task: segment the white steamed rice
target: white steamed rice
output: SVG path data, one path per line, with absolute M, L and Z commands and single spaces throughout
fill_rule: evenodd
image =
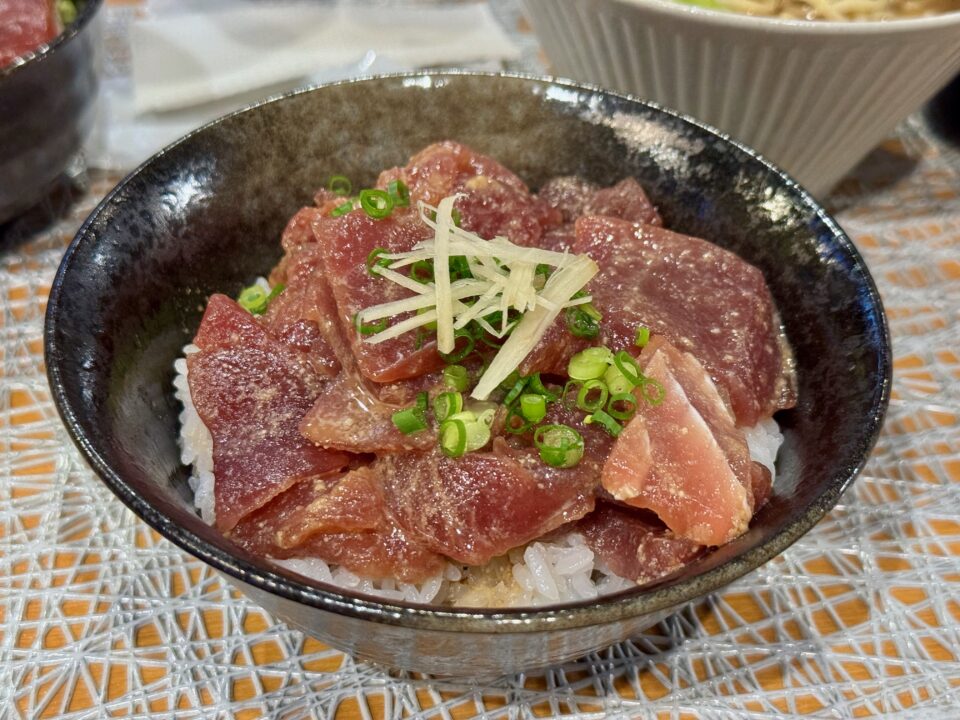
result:
M 417 585 L 387 579 L 375 581 L 360 577 L 345 568 L 329 564 L 317 558 L 275 559 L 274 564 L 311 579 L 386 599 L 422 603 L 445 603 L 465 607 L 499 606 L 504 607 L 534 606 L 587 599 L 629 588 L 633 583 L 608 571 L 585 544 L 579 533 L 569 533 L 546 541 L 535 541 L 522 548 L 517 548 L 481 568 L 460 566 L 450 563 L 438 574 Z M 193 469 L 189 482 L 194 492 L 194 503 L 204 521 L 211 524 L 215 521 L 212 438 L 195 409 L 189 392 L 186 358 L 175 361 L 175 393 L 185 408 L 180 415 L 181 461 Z M 776 421 L 768 419 L 745 431 L 752 458 L 774 471 L 774 460 L 783 439 Z M 194 344 L 184 347 L 185 356 L 199 350 Z

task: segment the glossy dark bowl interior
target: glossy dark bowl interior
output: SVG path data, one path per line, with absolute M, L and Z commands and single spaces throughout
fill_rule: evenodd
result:
M 158 154 L 118 186 L 85 223 L 67 252 L 51 292 L 45 338 L 49 378 L 64 423 L 94 469 L 130 508 L 172 541 L 221 571 L 272 612 L 349 653 L 386 664 L 448 674 L 486 674 L 553 664 L 630 636 L 686 602 L 722 586 L 781 552 L 831 509 L 862 466 L 877 436 L 889 394 L 890 362 L 887 327 L 874 285 L 856 249 L 823 210 L 787 177 L 739 146 L 695 123 L 636 100 L 584 86 L 520 77 L 460 74 L 429 74 L 383 78 L 328 86 L 277 100 L 220 120 Z M 343 173 L 361 185 L 372 183 L 380 169 L 400 164 L 427 143 L 452 138 L 498 158 L 535 188 L 552 176 L 575 173 L 606 185 L 631 174 L 641 180 L 671 228 L 708 238 L 733 249 L 764 270 L 781 312 L 799 364 L 800 403 L 779 417 L 786 433 L 775 494 L 744 536 L 659 583 L 598 601 L 530 611 L 462 611 L 384 603 L 299 581 L 238 549 L 199 519 L 190 506 L 186 469 L 179 464 L 172 364 L 198 325 L 206 297 L 215 291 L 233 294 L 280 258 L 279 235 L 287 220 L 332 173 Z
M 24 62 L 0 68 L 0 225 L 38 202 L 79 151 L 93 124 L 98 81 L 99 24 L 94 20 L 103 0 L 87 0 L 75 21 L 46 46 L 28 56 Z

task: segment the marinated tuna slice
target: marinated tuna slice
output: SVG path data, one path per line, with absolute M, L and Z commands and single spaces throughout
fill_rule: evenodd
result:
M 586 415 L 576 407 L 559 402 L 553 402 L 548 405 L 546 415 L 540 424 L 563 424 L 577 431 L 584 440 L 584 453 L 576 468 L 578 478 L 583 476 L 578 482 L 592 483 L 598 485 L 604 463 L 614 443 L 614 438 L 596 424 L 584 424 Z M 534 467 L 549 469 L 539 457 L 537 452 L 531 449 L 532 441 L 532 433 L 517 435 L 500 431 L 496 423 L 494 429 L 514 451 L 515 455 L 523 464 L 530 463 Z M 567 473 L 572 477 L 574 473 Z
M 600 188 L 596 185 L 574 176 L 566 176 L 553 179 L 544 185 L 537 196 L 561 212 L 564 224 L 571 224 L 579 217 L 596 215 L 618 218 L 634 222 L 650 224 L 659 226 L 663 225 L 661 217 L 641 186 L 634 178 L 627 178 L 610 187 Z
M 596 184 L 583 179 L 577 176 L 561 176 L 548 180 L 540 189 L 537 194 L 540 199 L 561 212 L 562 221 L 565 225 L 573 223 L 576 219 L 584 214 L 584 209 L 593 195 L 599 188 Z
M 653 334 L 660 334 L 681 350 L 693 353 L 729 397 L 739 425 L 750 426 L 779 409 L 795 405 L 795 379 L 789 352 L 781 337 L 772 299 L 761 272 L 734 254 L 705 241 L 658 228 L 610 218 L 588 217 L 577 220 L 575 252 L 589 254 L 602 268 L 587 288 L 603 316 L 600 341 L 615 350 L 633 346 L 637 326 L 647 326 Z
M 289 553 L 287 557 L 319 558 L 329 563 L 340 565 L 361 576 L 374 579 L 391 578 L 410 583 L 422 582 L 439 573 L 445 566 L 446 559 L 415 541 L 400 528 L 394 525 L 389 525 L 375 533 L 353 533 L 319 534 L 313 536 L 303 545 Z
M 318 533 L 375 532 L 385 524 L 383 503 L 377 482 L 368 468 L 363 467 L 338 475 L 303 479 L 277 497 L 265 507 L 249 515 L 236 525 L 229 537 L 246 546 L 270 547 L 277 551 L 300 546 L 311 536 Z
M 603 468 L 602 485 L 616 500 L 655 512 L 675 535 L 705 545 L 721 545 L 744 533 L 752 515 L 751 464 L 744 435 L 735 427 L 733 418 L 705 371 L 693 358 L 663 344 L 653 352 L 643 368 L 646 376 L 662 383 L 664 394 L 661 404 L 652 405 L 638 397 L 637 413 L 620 434 Z
M 754 461 L 751 472 L 751 487 L 750 487 L 753 503 L 754 514 L 768 501 L 772 493 L 772 476 L 771 471 L 759 463 Z
M 643 350 L 640 361 L 647 367 L 655 357 L 660 355 L 682 387 L 693 408 L 700 414 L 712 432 L 731 469 L 741 484 L 747 489 L 751 513 L 754 509 L 754 479 L 762 486 L 763 478 L 756 473 L 764 468 L 752 461 L 745 433 L 737 424 L 727 399 L 723 397 L 705 369 L 692 354 L 681 352 L 661 337 L 654 337 Z M 759 486 L 757 492 L 766 499 L 764 491 Z
M 316 219 L 324 215 L 319 207 L 304 207 L 289 220 L 281 236 L 281 247 L 288 253 L 301 247 L 315 242 L 312 226 Z
M 641 223 L 659 226 L 663 224 L 661 217 L 638 182 L 633 178 L 627 178 L 611 187 L 597 190 L 586 202 L 583 209 L 582 216 L 602 216 L 618 218 L 637 223 Z
M 381 494 L 369 470 L 363 467 L 333 479 L 313 478 L 303 481 L 239 522 L 229 536 L 236 543 L 253 554 L 278 558 L 309 557 L 340 565 L 365 577 L 394 577 L 409 582 L 420 582 L 443 569 L 444 559 L 413 541 L 385 515 Z
M 615 574 L 642 584 L 658 579 L 673 572 L 694 559 L 705 548 L 692 541 L 674 536 L 653 518 L 645 517 L 642 513 L 600 502 L 595 510 L 580 521 L 574 528 L 584 536 L 586 543 L 599 559 Z
M 337 471 L 348 463 L 346 454 L 317 448 L 299 433 L 298 426 L 301 419 L 312 406 L 322 386 L 322 379 L 299 351 L 283 344 L 251 315 L 225 296 L 215 294 L 211 298 L 194 342 L 201 350 L 188 356 L 188 376 L 192 399 L 199 415 L 213 438 L 213 462 L 216 481 L 214 490 L 217 526 L 222 532 L 231 529 L 239 520 L 303 478 Z
M 368 216 L 360 209 L 336 218 L 324 217 L 313 225 L 321 253 L 323 280 L 329 288 L 336 305 L 336 317 L 356 359 L 356 364 L 363 377 L 379 382 L 387 382 L 421 375 L 443 365 L 432 340 L 419 347 L 416 333 L 408 333 L 378 344 L 368 343 L 355 327 L 354 318 L 357 312 L 371 306 L 412 296 L 411 291 L 385 279 L 371 274 L 367 267 L 368 258 L 375 249 L 382 248 L 395 252 L 410 250 L 416 242 L 426 237 L 429 231 L 409 210 L 395 211 L 389 218 L 376 220 Z M 398 323 L 408 315 L 403 315 L 392 320 Z
M 550 468 L 529 452 L 515 455 L 498 443 L 495 452 L 472 452 L 452 461 L 435 451 L 386 456 L 376 465 L 383 483 L 385 500 L 390 513 L 406 532 L 432 550 L 466 564 L 480 565 L 563 524 L 580 518 L 593 508 L 596 479 L 573 468 L 567 470 Z
M 537 372 L 553 375 L 566 375 L 569 359 L 574 355 L 592 345 L 594 341 L 574 336 L 567 327 L 565 317 L 562 313 L 549 328 L 531 352 L 523 360 L 518 370 L 522 375 L 527 375 Z
M 263 320 L 269 330 L 285 344 L 304 353 L 319 374 L 326 377 L 335 377 L 342 366 L 326 333 L 320 327 L 316 310 L 316 289 L 312 287 L 313 275 L 316 268 L 316 252 L 293 251 L 285 268 L 283 279 L 274 279 L 274 283 L 282 283 L 285 289 L 271 301 Z
M 546 233 L 539 246 L 555 251 L 579 252 L 574 221 L 580 216 L 599 215 L 658 226 L 663 224 L 661 218 L 640 185 L 632 178 L 625 179 L 611 187 L 601 189 L 576 177 L 561 177 L 548 182 L 540 192 L 540 197 L 561 210 L 565 224 Z M 561 314 L 523 363 L 519 371 L 525 374 L 536 372 L 564 374 L 569 357 L 592 344 L 590 341 L 574 337 L 567 328 L 565 318 Z M 605 269 L 601 262 L 601 274 L 592 282 L 591 289 L 601 282 Z
M 0 5 L 0 70 L 3 70 L 17 58 L 38 49 L 40 45 L 53 39 L 58 33 L 54 3 L 31 0 L 4 0 Z
M 561 214 L 545 202 L 532 195 L 520 178 L 493 159 L 455 142 L 446 141 L 429 146 L 413 157 L 405 167 L 392 169 L 382 173 L 377 186 L 384 188 L 393 180 L 401 180 L 408 186 L 413 204 L 420 200 L 435 206 L 444 197 L 458 193 L 464 194 L 455 205 L 461 217 L 461 226 L 485 238 L 503 236 L 520 245 L 536 245 L 546 229 L 559 225 L 562 219 Z
M 303 435 L 318 446 L 357 453 L 399 452 L 404 450 L 425 449 L 437 443 L 432 433 L 424 432 L 405 435 L 392 422 L 392 414 L 410 405 L 388 404 L 379 399 L 372 385 L 365 382 L 352 372 L 345 370 L 335 379 L 327 383 L 319 390 L 316 401 L 301 423 L 300 428 Z

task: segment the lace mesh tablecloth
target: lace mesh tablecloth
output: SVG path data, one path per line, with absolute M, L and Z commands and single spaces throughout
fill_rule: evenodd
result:
M 85 193 L 52 197 L 41 215 L 4 228 L 0 247 L 0 716 L 81 718 L 135 716 L 323 718 L 327 717 L 508 718 L 539 716 L 783 717 L 797 715 L 844 718 L 868 715 L 960 718 L 960 266 L 960 158 L 915 118 L 866 160 L 830 199 L 830 205 L 865 256 L 881 291 L 891 323 L 896 368 L 893 397 L 883 434 L 864 472 L 833 512 L 781 557 L 631 640 L 547 672 L 505 677 L 490 684 L 453 684 L 407 673 L 390 674 L 366 665 L 284 626 L 134 517 L 86 467 L 61 426 L 45 383 L 41 342 L 45 299 L 62 252 L 80 223 L 117 178 L 93 174 Z

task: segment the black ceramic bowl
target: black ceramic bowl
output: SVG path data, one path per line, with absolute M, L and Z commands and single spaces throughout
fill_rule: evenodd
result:
M 552 664 L 619 641 L 661 619 L 682 604 L 718 588 L 774 557 L 812 527 L 835 503 L 863 465 L 877 435 L 888 398 L 890 363 L 887 328 L 877 292 L 860 256 L 832 219 L 791 180 L 750 152 L 701 125 L 639 101 L 590 87 L 515 76 L 434 73 L 381 78 L 330 85 L 263 104 L 210 124 L 153 157 L 118 186 L 84 224 L 67 253 L 51 290 L 45 344 L 50 384 L 66 427 L 96 472 L 131 509 L 169 539 L 223 573 L 261 605 L 293 625 L 365 660 L 442 674 L 491 674 Z M 235 547 L 195 515 L 177 446 L 178 406 L 172 391 L 173 363 L 198 326 L 206 297 L 216 291 L 233 294 L 280 258 L 279 235 L 287 220 L 332 173 L 343 173 L 362 184 L 374 181 L 380 169 L 400 164 L 428 142 L 452 138 L 498 158 L 535 188 L 549 177 L 574 173 L 607 185 L 629 175 L 640 179 L 671 228 L 708 238 L 733 249 L 765 272 L 799 360 L 800 405 L 778 417 L 785 431 L 775 495 L 755 518 L 747 534 L 656 584 L 595 601 L 524 611 L 463 611 L 376 601 L 326 586 L 308 585 Z
M 103 0 L 86 0 L 75 21 L 53 40 L 25 58 L 0 69 L 0 225 L 39 201 L 78 152 L 92 125 L 98 84 L 97 59 L 99 44 L 99 26 L 94 20 Z

